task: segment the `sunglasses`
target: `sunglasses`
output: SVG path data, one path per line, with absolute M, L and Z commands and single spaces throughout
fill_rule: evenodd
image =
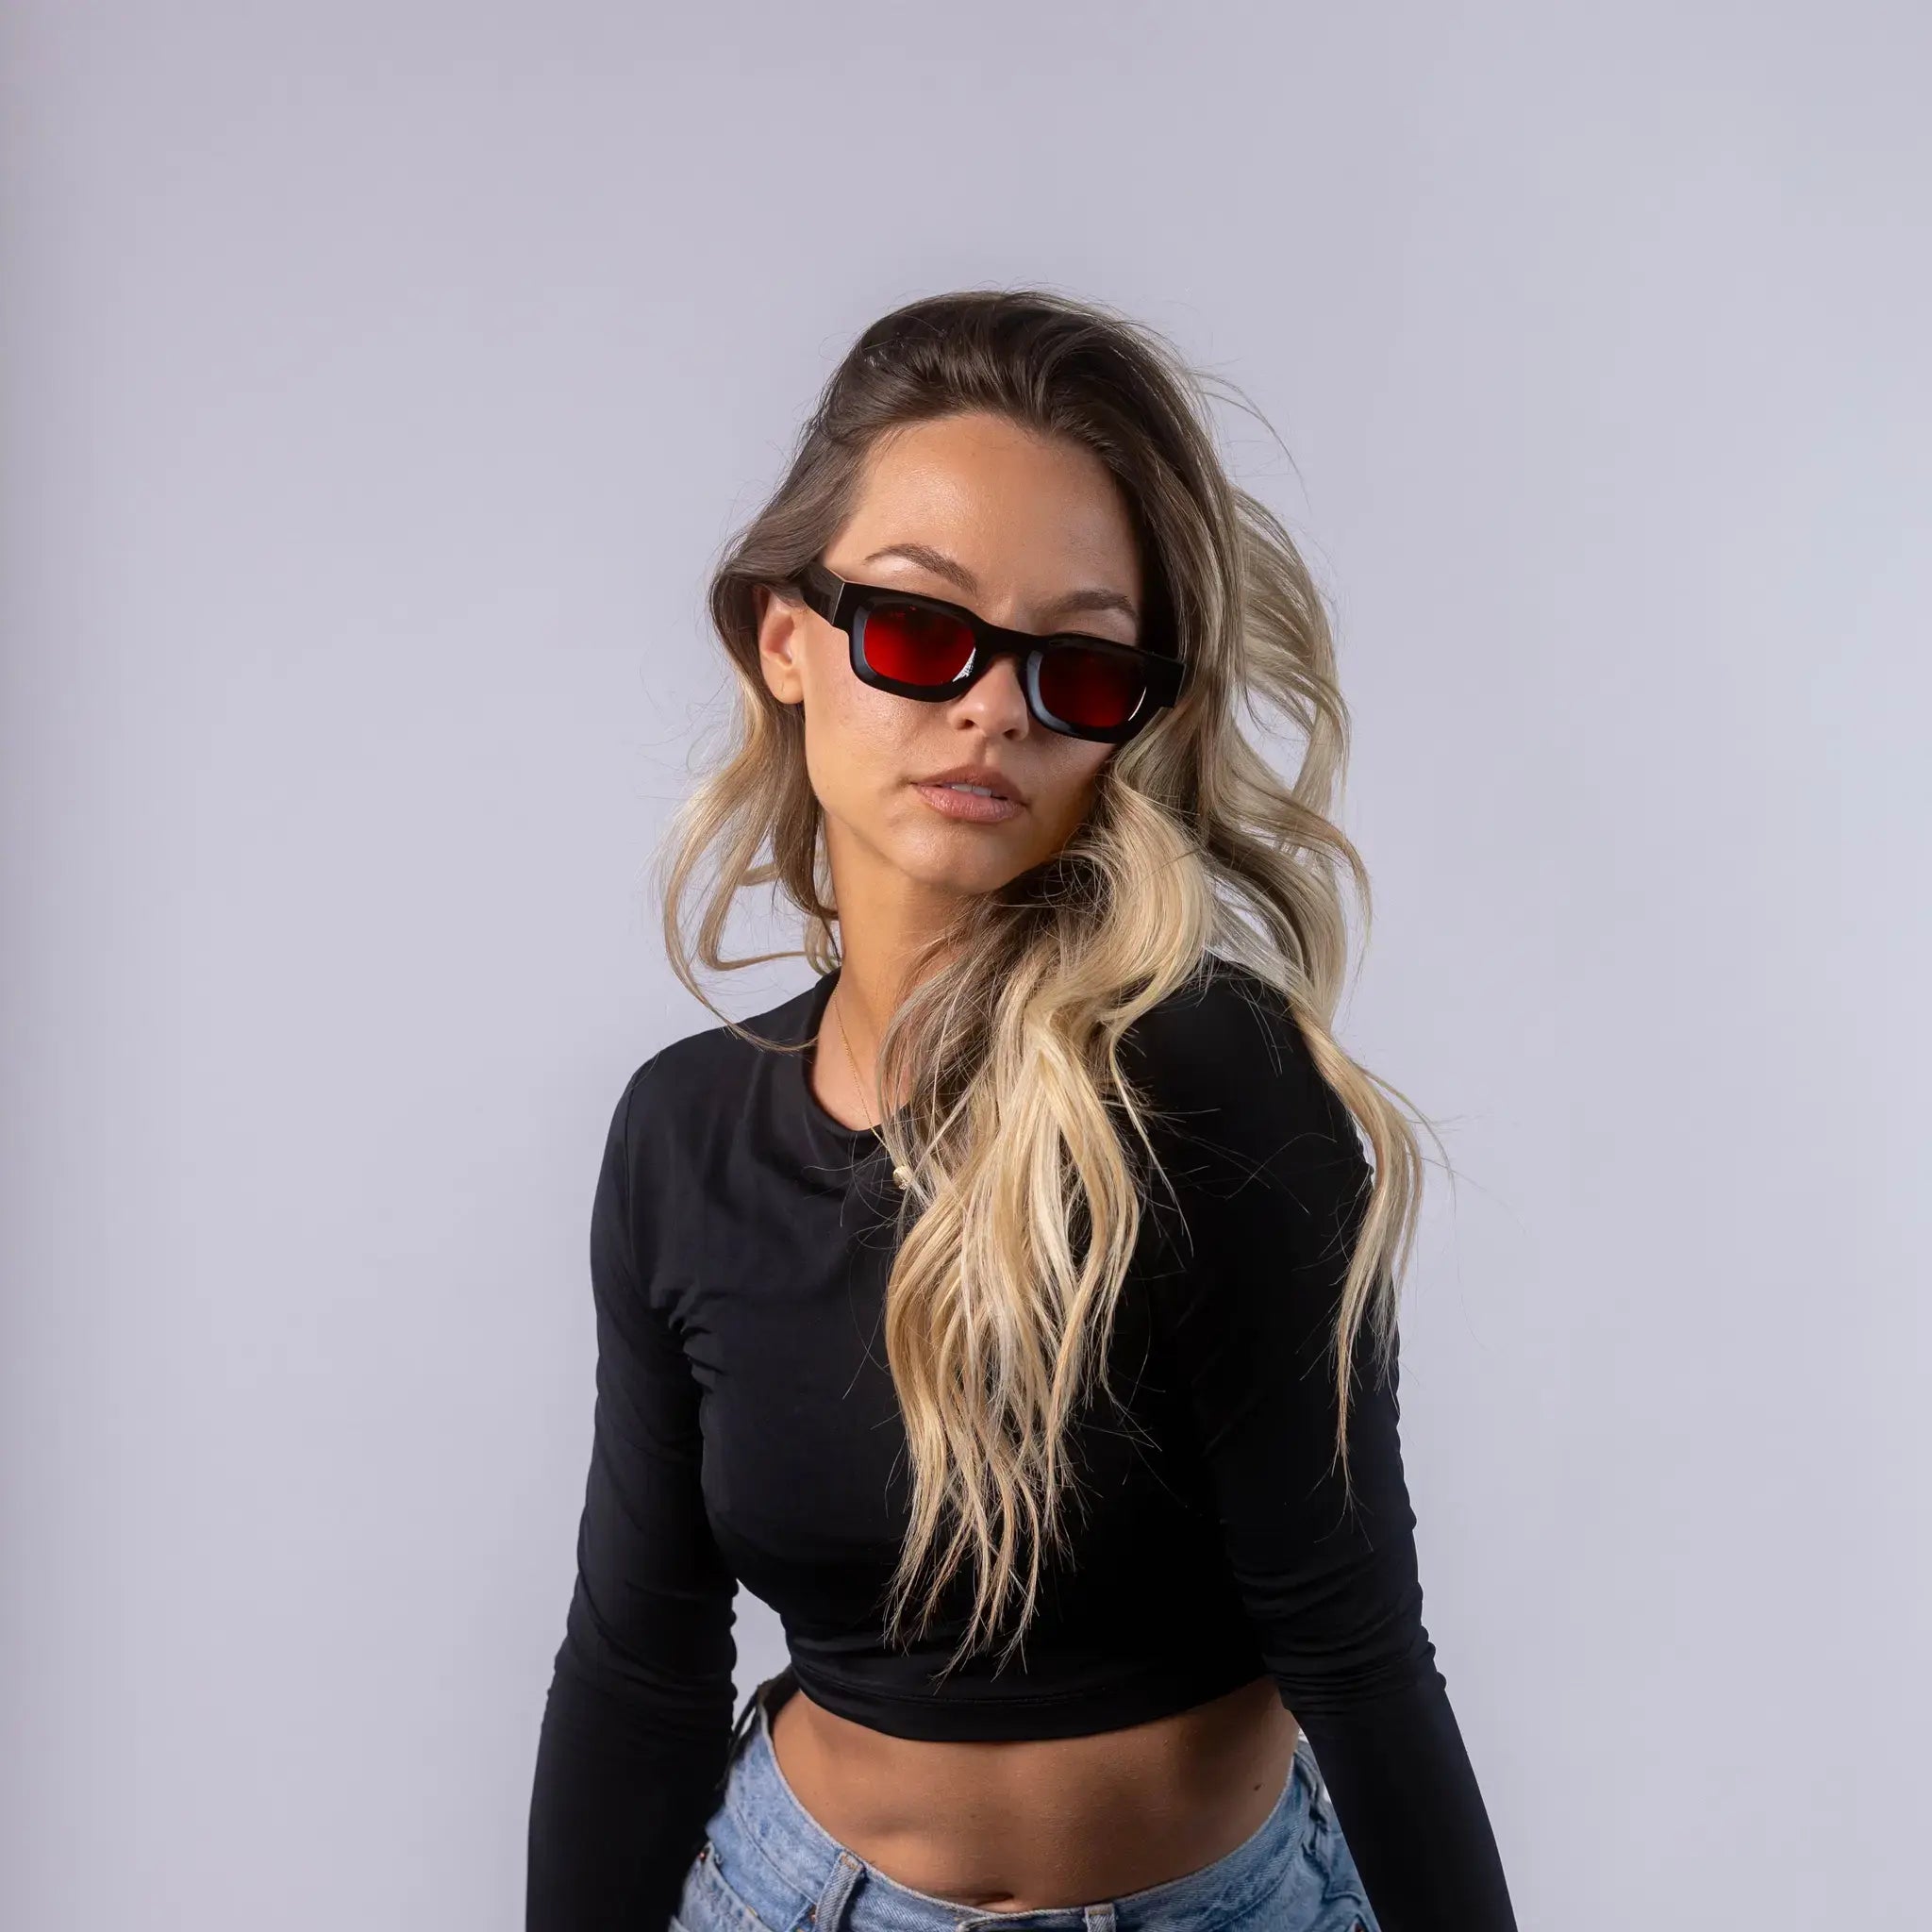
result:
M 1030 714 L 1046 728 L 1077 739 L 1120 743 L 1141 730 L 1159 708 L 1173 705 L 1185 686 L 1185 666 L 1174 655 L 1078 634 L 1038 635 L 994 625 L 962 606 L 893 589 L 846 580 L 813 560 L 790 580 L 814 611 L 849 635 L 852 670 L 866 685 L 915 700 L 942 703 L 960 696 L 1000 655 L 1018 658 Z

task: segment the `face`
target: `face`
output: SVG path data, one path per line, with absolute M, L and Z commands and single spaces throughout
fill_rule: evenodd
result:
M 1019 661 L 1001 657 L 958 699 L 933 704 L 870 688 L 851 671 L 849 637 L 803 605 L 767 594 L 759 627 L 760 666 L 768 687 L 782 703 L 802 705 L 808 776 L 825 815 L 829 856 L 841 908 L 876 888 L 955 895 L 989 892 L 1061 848 L 1085 819 L 1102 768 L 1119 746 L 1072 738 L 1038 723 L 1027 708 Z M 942 598 L 1002 626 L 1036 633 L 1075 632 L 1135 644 L 1142 601 L 1141 569 L 1128 508 L 1110 474 L 1089 451 L 980 412 L 898 429 L 874 446 L 853 515 L 822 555 L 826 567 L 842 577 Z M 983 820 L 951 813 L 921 782 L 962 765 L 994 769 L 1018 808 L 1004 819 Z M 1092 591 L 1111 593 L 1125 609 L 1069 607 Z

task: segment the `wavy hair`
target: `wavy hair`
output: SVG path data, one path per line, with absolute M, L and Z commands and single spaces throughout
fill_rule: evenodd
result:
M 1158 1173 L 1143 1101 L 1123 1072 L 1116 1048 L 1135 1019 L 1189 981 L 1210 948 L 1249 968 L 1280 996 L 1321 1074 L 1366 1137 L 1373 1161 L 1331 1343 L 1344 1482 L 1351 1366 L 1365 1322 L 1386 1374 L 1420 1202 L 1420 1147 L 1391 1089 L 1343 1053 L 1330 1029 L 1348 963 L 1341 878 L 1345 871 L 1372 919 L 1369 881 L 1357 850 L 1328 815 L 1345 772 L 1349 728 L 1324 605 L 1297 547 L 1275 515 L 1227 477 L 1213 442 L 1210 385 L 1158 333 L 1101 304 L 1023 289 L 958 291 L 910 302 L 865 328 L 825 383 L 775 491 L 727 543 L 708 584 L 708 612 L 736 677 L 735 730 L 727 751 L 674 815 L 658 866 L 667 955 L 684 985 L 734 1032 L 770 1050 L 808 1050 L 752 1034 L 710 1002 L 692 967 L 727 971 L 794 954 L 724 958 L 723 932 L 741 891 L 774 886 L 804 919 L 803 956 L 823 974 L 841 959 L 821 809 L 808 778 L 802 712 L 772 696 L 758 669 L 759 587 L 780 589 L 846 525 L 876 439 L 906 425 L 980 410 L 1091 451 L 1124 491 L 1141 553 L 1148 612 L 1190 664 L 1181 698 L 1107 760 L 1087 820 L 1058 852 L 994 891 L 967 897 L 920 957 L 880 1042 L 881 1091 L 908 1096 L 878 1127 L 892 1164 L 906 1173 L 883 1326 L 912 1463 L 911 1522 L 888 1594 L 890 1640 L 900 1641 L 918 1574 L 936 1558 L 918 1628 L 929 1628 L 949 1580 L 970 1557 L 976 1577 L 966 1635 L 948 1670 L 987 1639 L 1020 1594 L 1009 1656 L 1035 1610 L 1042 1547 L 1062 1536 L 1069 1424 L 1106 1359 L 1113 1318 L 1141 1229 L 1139 1150 Z M 1299 771 L 1285 783 L 1246 732 L 1281 719 L 1303 746 Z

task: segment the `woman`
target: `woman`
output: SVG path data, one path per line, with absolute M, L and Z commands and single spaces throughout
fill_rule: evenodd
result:
M 738 889 L 776 881 L 802 913 L 814 984 L 767 1012 L 674 1041 L 634 1073 L 612 1117 L 591 1222 L 599 1360 L 594 1441 L 572 1597 L 539 1745 L 529 1843 L 530 1932 L 935 1932 L 985 1924 L 1148 1932 L 1501 1932 L 1514 1922 L 1490 1824 L 1424 1625 L 1397 1425 L 1396 1282 L 1413 1233 L 1419 1156 L 1407 1122 L 1329 1033 L 1345 963 L 1337 865 L 1361 865 L 1325 812 L 1344 757 L 1346 719 L 1320 601 L 1287 533 L 1219 467 L 1200 384 L 1157 335 L 1095 305 L 1010 291 L 917 301 L 866 330 L 830 379 L 784 481 L 716 573 L 710 608 L 739 681 L 740 741 L 683 811 L 663 887 L 670 958 L 700 998 L 680 915 L 705 855 L 719 855 L 695 953 L 714 972 Z M 731 1716 L 738 1581 L 781 1612 L 791 1662 Z M 1240 730 L 1242 708 L 1277 706 L 1306 742 L 1295 782 L 1285 786 Z

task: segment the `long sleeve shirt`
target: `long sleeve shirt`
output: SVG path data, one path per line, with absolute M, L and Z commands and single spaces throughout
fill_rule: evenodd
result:
M 591 1216 L 590 1267 L 598 1346 L 592 1442 L 573 1591 L 542 1721 L 529 1818 L 528 1932 L 648 1932 L 667 1925 L 724 1774 L 734 1698 L 734 1595 L 741 1583 L 778 1612 L 800 1686 L 821 1707 L 886 1733 L 914 1739 L 1035 1740 L 1102 1732 L 1185 1710 L 1268 1674 L 1309 1740 L 1382 1932 L 1515 1932 L 1507 1888 L 1481 1794 L 1426 1631 L 1399 1438 L 1399 1356 L 1378 1375 L 1366 1327 L 1357 1341 L 1348 1427 L 1353 1499 L 1343 1495 L 1330 1341 L 1369 1178 L 1358 1134 L 1278 994 L 1246 968 L 1209 953 L 1191 981 L 1139 1018 L 1122 1040 L 1122 1066 L 1155 1113 L 1154 1141 L 1172 1192 L 1156 1179 L 1108 1345 L 1111 1391 L 1076 1419 L 1072 1448 L 1081 1491 L 1070 1557 L 1049 1555 L 1021 1667 L 989 1649 L 940 1677 L 967 1626 L 972 1579 L 957 1576 L 934 1628 L 911 1651 L 886 1647 L 879 1605 L 909 1521 L 907 1441 L 880 1332 L 897 1194 L 877 1130 L 844 1126 L 811 1093 L 806 1055 L 771 1053 L 721 1026 L 672 1042 L 629 1077 L 610 1121 Z M 768 1040 L 812 1041 L 838 969 L 744 1026 Z

